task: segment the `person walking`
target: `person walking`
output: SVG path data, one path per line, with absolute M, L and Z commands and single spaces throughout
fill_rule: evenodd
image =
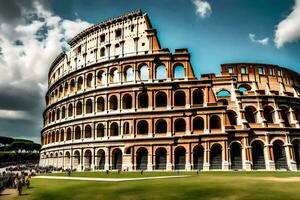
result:
M 20 179 L 17 179 L 17 188 L 19 196 L 23 195 L 22 194 L 22 183 Z

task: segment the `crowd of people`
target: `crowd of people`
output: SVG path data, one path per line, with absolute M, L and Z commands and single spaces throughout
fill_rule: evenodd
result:
M 9 188 L 13 188 L 17 189 L 19 195 L 22 195 L 22 188 L 24 187 L 29 188 L 30 186 L 30 181 L 33 174 L 32 172 L 26 173 L 27 172 L 16 173 L 8 172 L 4 171 L 0 176 L 0 192 L 1 192 L 5 189 Z

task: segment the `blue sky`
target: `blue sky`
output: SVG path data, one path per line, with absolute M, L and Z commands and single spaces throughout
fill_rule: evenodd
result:
M 191 54 L 192 64 L 196 74 L 199 78 L 200 73 L 219 73 L 219 66 L 221 63 L 236 62 L 256 62 L 276 64 L 290 68 L 300 73 L 300 56 L 298 56 L 300 49 L 300 42 L 288 43 L 278 50 L 273 41 L 276 27 L 292 10 L 294 4 L 294 0 L 254 0 L 248 1 L 242 0 L 207 0 L 211 8 L 211 14 L 203 19 L 196 14 L 196 8 L 192 1 L 188 0 L 162 0 L 158 1 L 150 0 L 145 0 L 141 1 L 135 0 L 130 1 L 118 0 L 113 0 L 89 1 L 89 2 L 77 0 L 78 1 L 66 1 L 58 4 L 52 1 L 51 4 L 55 13 L 65 18 L 70 19 L 80 18 L 91 23 L 96 23 L 112 17 L 120 15 L 131 10 L 140 9 L 144 12 L 148 13 L 154 27 L 158 30 L 158 35 L 163 48 L 168 48 L 172 51 L 177 48 L 188 48 Z M 269 43 L 265 45 L 253 42 L 249 39 L 249 34 L 255 34 L 256 39 L 269 38 Z

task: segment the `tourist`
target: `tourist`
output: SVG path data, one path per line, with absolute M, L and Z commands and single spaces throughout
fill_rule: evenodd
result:
M 22 194 L 22 183 L 20 179 L 17 179 L 17 184 L 16 184 L 19 196 L 23 195 Z

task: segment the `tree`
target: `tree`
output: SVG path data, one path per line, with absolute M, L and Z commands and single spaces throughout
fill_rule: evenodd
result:
M 1 136 L 0 137 L 0 144 L 3 144 L 5 146 L 14 142 L 15 140 L 15 139 L 9 137 Z

